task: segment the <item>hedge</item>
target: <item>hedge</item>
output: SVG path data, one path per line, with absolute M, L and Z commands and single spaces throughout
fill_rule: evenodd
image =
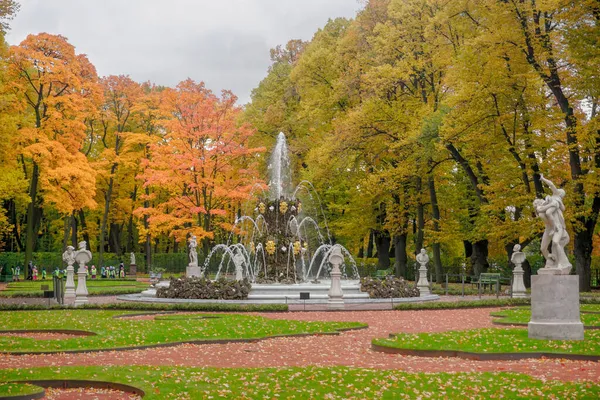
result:
M 179 303 L 175 304 L 149 303 L 118 302 L 120 303 L 95 304 L 87 303 L 78 308 L 97 310 L 120 310 L 143 311 L 188 311 L 211 312 L 283 312 L 288 311 L 288 305 L 284 304 L 236 304 L 214 303 Z M 55 305 L 29 304 L 4 304 L 0 303 L 0 311 L 23 311 L 46 310 L 55 310 L 59 309 L 72 308 L 68 306 Z

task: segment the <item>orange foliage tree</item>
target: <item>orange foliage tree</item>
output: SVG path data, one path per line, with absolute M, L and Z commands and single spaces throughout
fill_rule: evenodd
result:
M 19 150 L 18 158 L 29 182 L 28 192 L 30 200 L 27 212 L 26 245 L 25 263 L 31 260 L 44 203 L 52 204 L 60 213 L 66 215 L 84 207 L 95 207 L 95 173 L 80 150 L 86 135 L 85 118 L 101 102 L 102 96 L 95 69 L 84 55 L 77 55 L 73 46 L 62 36 L 42 33 L 37 35 L 30 35 L 19 45 L 10 48 L 7 74 L 11 88 L 17 94 L 16 109 L 26 113 L 26 123 L 20 128 L 14 144 Z
M 133 130 L 132 117 L 134 106 L 142 94 L 141 86 L 128 77 L 123 75 L 103 77 L 101 81 L 106 99 L 101 119 L 103 131 L 101 141 L 104 148 L 96 164 L 100 173 L 102 183 L 101 188 L 104 205 L 99 234 L 99 264 L 104 266 L 104 256 L 107 226 L 115 192 L 119 189 L 123 189 L 123 181 L 131 178 L 131 174 L 126 173 L 119 175 L 118 170 L 119 166 L 123 161 L 122 149 L 127 136 Z M 124 199 L 129 198 L 126 191 L 117 198 Z
M 165 135 L 150 146 L 150 157 L 142 162 L 144 186 L 168 192 L 168 196 L 150 196 L 154 206 L 138 208 L 138 215 L 147 215 L 150 230 L 156 233 L 167 233 L 179 242 L 184 241 L 188 233 L 196 235 L 206 251 L 217 227 L 226 225 L 227 210 L 236 208 L 240 202 L 248 197 L 252 187 L 258 180 L 255 163 L 263 148 L 248 147 L 248 141 L 255 132 L 249 126 L 236 124 L 241 111 L 235 104 L 236 98 L 230 91 L 223 91 L 221 97 L 216 96 L 202 84 L 189 79 L 182 82 L 174 89 L 168 89 L 163 92 L 162 108 L 170 116 L 164 123 Z

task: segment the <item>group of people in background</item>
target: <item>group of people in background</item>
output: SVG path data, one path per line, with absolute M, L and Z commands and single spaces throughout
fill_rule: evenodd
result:
M 41 270 L 35 265 L 30 261 L 28 265 L 28 275 L 27 280 L 45 280 L 47 276 L 46 268 L 41 266 Z M 11 269 L 12 275 L 14 281 L 19 281 L 21 272 L 21 266 L 17 265 Z
M 119 278 L 125 278 L 125 271 L 124 264 L 122 263 L 117 267 L 112 266 L 106 267 L 102 266 L 100 269 L 100 274 L 101 278 L 110 278 L 114 279 Z M 94 272 L 96 268 L 95 266 L 92 266 L 92 279 L 95 279 L 95 276 Z

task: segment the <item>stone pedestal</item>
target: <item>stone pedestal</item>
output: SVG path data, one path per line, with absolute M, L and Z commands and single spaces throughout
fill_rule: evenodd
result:
M 513 270 L 512 298 L 527 298 L 526 292 L 526 288 L 524 284 L 524 278 L 523 280 L 524 270 L 519 263 Z
M 88 302 L 88 297 L 87 299 L 88 292 L 86 283 L 87 273 L 86 269 L 81 266 L 78 270 L 78 281 L 77 288 L 75 293 L 76 297 L 74 305 L 79 306 L 84 304 Z
M 74 268 L 72 264 L 67 266 L 67 279 L 65 284 L 64 303 L 67 304 L 71 304 L 75 301 L 76 295 L 75 291 L 74 274 Z
M 342 273 L 339 269 L 334 267 L 330 274 L 331 276 L 331 286 L 328 293 L 328 309 L 344 309 L 344 303 L 343 294 L 340 281 Z
M 533 275 L 532 279 L 531 298 L 531 309 L 532 313 L 531 320 L 528 325 L 528 337 L 534 339 L 559 340 L 584 340 L 584 329 L 580 317 L 579 292 L 579 277 L 575 275 Z
M 340 247 L 336 245 L 331 252 L 328 260 L 332 265 L 332 269 L 330 274 L 331 278 L 331 286 L 328 292 L 328 309 L 340 310 L 345 308 L 344 303 L 343 294 L 341 286 L 341 274 L 340 267 L 344 259 L 341 253 Z
M 427 267 L 423 264 L 422 263 L 419 269 L 419 278 L 417 284 L 417 288 L 419 289 L 420 293 L 420 297 L 427 296 L 431 294 L 429 287 L 429 283 L 427 277 Z
M 129 269 L 129 274 L 130 276 L 135 277 L 137 273 L 137 265 L 135 264 L 130 264 Z
M 200 267 L 196 264 L 189 264 L 186 268 L 186 277 L 190 278 L 191 277 L 202 277 L 202 272 Z

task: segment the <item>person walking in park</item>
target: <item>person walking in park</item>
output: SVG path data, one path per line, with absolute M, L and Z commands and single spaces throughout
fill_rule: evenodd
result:
M 32 271 L 32 279 L 33 281 L 37 281 L 38 275 L 38 271 L 37 266 L 33 266 Z
M 20 267 L 18 264 L 13 270 L 13 280 L 16 281 L 20 281 Z
M 46 280 L 47 275 L 46 268 L 44 267 L 42 267 L 42 271 L 41 272 L 42 276 L 42 280 Z
M 28 266 L 28 273 L 27 280 L 33 280 L 33 265 L 32 261 L 29 261 Z
M 92 279 L 96 279 L 97 271 L 96 267 L 94 266 L 96 265 L 92 265 L 91 270 L 91 275 Z

